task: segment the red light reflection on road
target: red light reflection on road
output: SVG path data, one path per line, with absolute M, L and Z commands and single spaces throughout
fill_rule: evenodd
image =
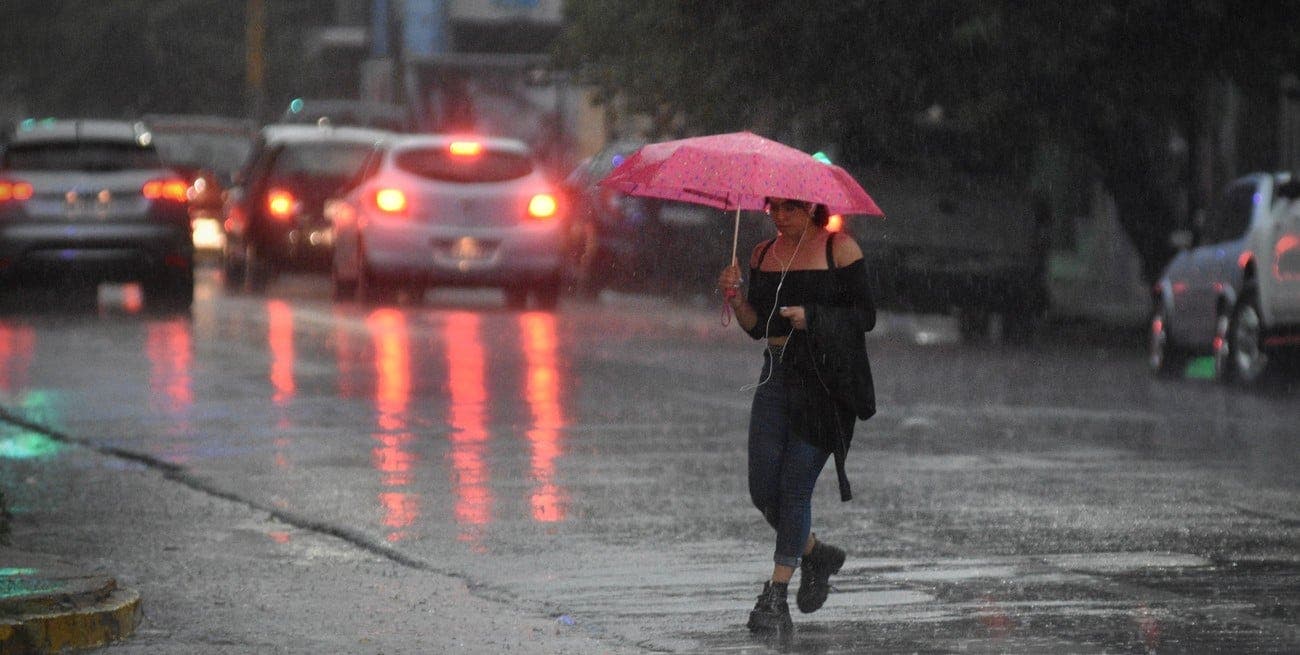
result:
M 28 326 L 11 326 L 0 323 L 0 390 L 8 394 L 16 394 L 27 386 L 29 372 L 35 346 L 35 330 Z
M 193 402 L 191 365 L 192 361 L 192 341 L 188 323 L 178 320 L 147 324 L 145 352 L 150 364 L 149 385 L 150 392 L 149 403 L 151 410 L 168 417 L 167 435 L 179 438 L 167 446 L 165 455 L 171 462 L 182 463 L 189 462 L 193 456 L 191 443 L 184 438 L 190 433 L 189 417 Z
M 977 617 L 987 630 L 989 635 L 994 638 L 1001 639 L 1006 637 L 1017 627 L 1014 619 L 1008 615 L 1001 605 L 994 597 L 987 595 L 981 598 L 981 606 Z
M 1142 603 L 1134 610 L 1133 619 L 1142 642 L 1148 653 L 1156 653 L 1161 645 L 1162 626 L 1160 621 L 1146 603 Z
M 174 415 L 185 415 L 193 403 L 190 368 L 192 359 L 191 337 L 188 326 L 180 321 L 170 321 L 163 323 L 152 323 L 148 325 L 146 340 L 146 355 L 150 362 L 150 386 L 152 393 L 150 399 L 152 409 Z
M 555 484 L 555 461 L 562 453 L 559 430 L 565 425 L 559 395 L 560 388 L 556 354 L 557 344 L 554 314 L 533 312 L 522 314 L 519 318 L 523 350 L 527 367 L 526 375 L 525 398 L 533 417 L 533 427 L 526 432 L 532 450 L 531 471 L 537 486 L 531 498 L 532 515 L 535 520 L 542 522 L 562 521 L 566 516 L 567 494 Z
M 405 314 L 395 310 L 380 310 L 368 315 L 366 323 L 374 344 L 374 361 L 376 380 L 374 397 L 377 413 L 377 430 L 371 437 L 378 443 L 372 449 L 372 464 L 381 474 L 381 483 L 385 489 L 377 496 L 384 511 L 383 525 L 392 529 L 387 536 L 388 541 L 395 542 L 407 537 L 406 529 L 418 519 L 420 512 L 420 496 L 402 490 L 412 482 L 411 473 L 418 458 L 407 449 L 413 438 L 407 419 L 411 397 L 411 366 L 410 337 Z
M 448 387 L 450 394 L 451 454 L 455 500 L 455 519 L 466 526 L 483 526 L 491 521 L 493 498 L 488 484 L 489 474 L 482 454 L 489 437 L 486 420 L 486 355 L 480 336 L 479 316 L 468 312 L 455 312 L 449 316 L 444 328 L 448 369 Z M 475 534 L 463 530 L 459 538 L 464 541 L 474 541 Z
M 268 341 L 271 357 L 270 380 L 274 390 L 273 403 L 283 406 L 292 400 L 296 392 L 294 373 L 295 358 L 294 341 L 294 322 L 291 307 L 283 301 L 274 300 L 267 303 L 268 323 Z
M 361 394 L 363 386 L 359 381 L 359 374 L 368 364 L 363 360 L 364 346 L 360 343 L 364 336 L 359 336 L 346 322 L 346 316 L 336 310 L 334 314 L 334 329 L 331 342 L 334 348 L 338 374 L 337 379 L 339 397 L 354 398 Z

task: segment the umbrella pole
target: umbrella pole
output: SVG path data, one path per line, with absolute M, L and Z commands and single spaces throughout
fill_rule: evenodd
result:
M 738 235 L 740 215 L 741 211 L 739 207 L 736 208 L 735 219 L 733 230 L 733 242 L 732 257 L 731 261 L 732 265 L 738 265 L 737 253 Z
M 728 300 L 738 294 L 738 288 L 730 288 L 725 290 L 721 322 L 723 326 L 729 326 L 731 317 L 731 308 Z M 735 220 L 733 228 L 733 243 L 731 263 L 732 266 L 738 266 L 737 252 L 739 223 L 741 210 L 737 207 L 735 215 Z

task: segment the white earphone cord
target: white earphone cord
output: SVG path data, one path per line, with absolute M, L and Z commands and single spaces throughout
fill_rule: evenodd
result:
M 801 234 L 789 259 L 783 266 L 781 275 L 774 293 L 773 303 L 765 324 L 764 337 L 765 349 L 770 353 L 770 346 L 766 345 L 770 336 L 770 324 L 779 305 L 779 295 L 785 278 L 797 254 L 807 230 L 806 228 Z M 754 390 L 770 381 L 773 368 L 781 362 L 774 358 L 769 364 L 766 376 L 756 384 L 748 384 L 741 387 L 740 391 L 747 391 Z M 794 335 L 793 329 L 782 347 L 782 360 L 785 347 L 789 345 L 789 341 Z

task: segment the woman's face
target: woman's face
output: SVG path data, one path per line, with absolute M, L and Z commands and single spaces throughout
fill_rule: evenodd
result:
M 811 224 L 812 217 L 808 204 L 802 201 L 774 198 L 769 201 L 767 210 L 779 232 L 791 236 L 799 234 Z

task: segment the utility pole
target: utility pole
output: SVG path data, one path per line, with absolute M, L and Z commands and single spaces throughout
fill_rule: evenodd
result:
M 245 42 L 246 68 L 246 90 L 248 101 L 248 111 L 251 118 L 260 122 L 265 108 L 265 11 L 264 0 L 246 0 L 246 38 Z

